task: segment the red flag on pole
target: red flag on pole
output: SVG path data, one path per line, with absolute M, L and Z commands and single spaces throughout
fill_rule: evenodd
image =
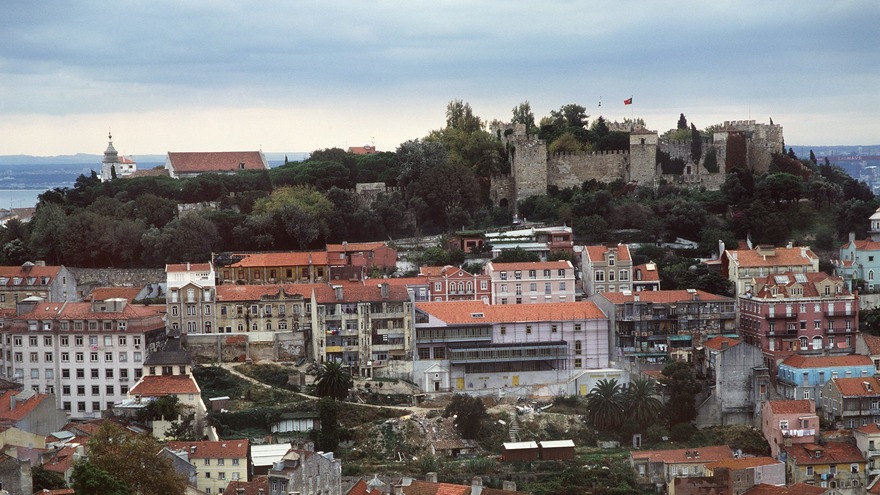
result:
M 633 99 L 631 96 L 629 99 L 625 99 L 624 101 L 624 105 L 631 105 L 633 103 Z

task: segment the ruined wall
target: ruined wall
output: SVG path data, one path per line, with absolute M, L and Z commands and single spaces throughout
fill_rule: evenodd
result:
M 547 164 L 547 184 L 556 186 L 561 189 L 569 187 L 580 187 L 583 182 L 589 180 L 596 180 L 600 182 L 611 182 L 624 178 L 628 163 L 629 153 L 624 151 L 600 152 L 556 153 L 551 156 Z
M 250 338 L 252 334 L 193 334 L 187 335 L 187 347 L 196 362 L 203 363 L 218 362 L 241 362 L 249 359 L 255 362 L 263 360 L 282 361 L 292 361 L 304 356 L 304 345 L 302 332 L 277 332 L 270 339 L 263 336 L 256 338 Z
M 512 175 L 498 175 L 491 178 L 489 195 L 492 205 L 497 206 L 504 206 L 509 208 L 515 206 L 516 202 L 515 189 L 515 184 Z
M 514 142 L 514 146 L 512 150 L 513 156 L 511 163 L 511 170 L 515 181 L 516 199 L 521 200 L 534 195 L 546 195 L 548 183 L 548 167 L 547 144 L 544 140 L 536 139 L 531 140 L 527 137 L 520 136 Z
M 73 274 L 79 286 L 100 287 L 108 287 L 112 286 L 121 287 L 139 287 L 154 283 L 166 283 L 166 275 L 164 269 L 160 268 L 152 269 L 116 269 L 112 268 L 100 269 L 81 268 L 69 267 L 68 270 Z

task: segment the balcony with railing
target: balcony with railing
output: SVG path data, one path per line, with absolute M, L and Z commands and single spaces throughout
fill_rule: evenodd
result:
M 482 347 L 462 347 L 449 349 L 449 360 L 453 364 L 496 362 L 505 362 L 513 360 L 526 361 L 539 361 L 565 359 L 568 355 L 568 344 L 564 342 L 547 342 L 549 343 L 527 344 L 489 345 Z

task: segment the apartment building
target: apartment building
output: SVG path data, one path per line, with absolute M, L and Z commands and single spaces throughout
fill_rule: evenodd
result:
M 491 304 L 525 304 L 571 302 L 575 301 L 575 275 L 574 268 L 570 261 L 545 261 L 541 262 L 500 263 L 488 262 L 483 271 L 490 278 Z
M 490 287 L 491 276 L 487 274 L 472 274 L 459 267 L 446 265 L 442 267 L 422 266 L 419 270 L 419 277 L 425 277 L 431 301 L 483 300 L 489 301 L 493 295 Z
M 214 320 L 214 302 L 216 298 L 216 287 L 214 267 L 211 263 L 166 264 L 166 278 L 167 290 L 166 299 L 168 330 L 170 335 L 175 336 L 199 333 L 212 333 L 216 327 Z
M 103 301 L 60 303 L 31 298 L 18 304 L 17 314 L 6 319 L 2 332 L 2 377 L 22 383 L 26 389 L 54 395 L 58 407 L 68 412 L 71 418 L 78 419 L 100 417 L 101 411 L 112 408 L 113 403 L 127 398 L 130 386 L 142 376 L 142 364 L 149 354 L 159 348 L 166 337 L 162 307 L 129 304 L 123 299 L 111 299 Z
M 172 452 L 181 451 L 186 453 L 186 459 L 198 469 L 196 481 L 196 488 L 208 495 L 215 495 L 222 494 L 227 484 L 233 481 L 243 480 L 248 482 L 251 472 L 249 439 L 234 439 L 232 440 L 206 441 L 173 441 L 168 443 L 167 448 Z
M 754 279 L 776 274 L 797 273 L 814 273 L 819 272 L 819 257 L 807 247 L 793 247 L 789 245 L 785 247 L 763 246 L 758 245 L 753 249 L 725 250 L 722 255 L 721 260 L 722 274 L 734 283 L 737 296 L 754 293 Z
M 20 266 L 0 266 L 0 310 L 14 310 L 17 303 L 31 297 L 37 297 L 47 301 L 58 302 L 79 300 L 76 281 L 65 266 L 47 266 L 41 262 L 35 263 L 27 262 Z
M 633 264 L 629 246 L 625 244 L 618 244 L 613 246 L 601 245 L 586 246 L 582 253 L 581 263 L 582 267 L 582 284 L 586 297 L 598 293 L 628 291 L 633 290 Z M 645 277 L 649 274 L 646 266 L 645 267 Z

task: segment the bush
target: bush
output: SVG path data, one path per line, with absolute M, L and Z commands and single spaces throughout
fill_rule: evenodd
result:
M 670 435 L 673 440 L 677 442 L 688 442 L 697 430 L 695 426 L 689 423 L 679 423 L 674 425 L 670 429 Z

